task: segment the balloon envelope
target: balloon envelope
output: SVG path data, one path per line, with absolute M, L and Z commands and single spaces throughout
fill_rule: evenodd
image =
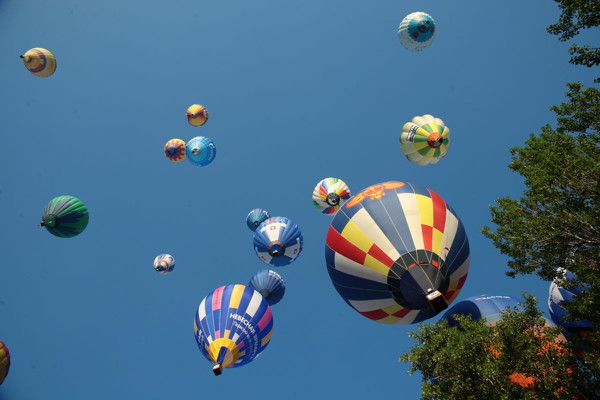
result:
M 156 271 L 161 274 L 165 274 L 173 271 L 175 266 L 175 262 L 174 257 L 169 254 L 164 253 L 159 255 L 155 258 L 153 265 L 155 270 Z
M 586 289 L 585 285 L 567 289 L 560 286 L 560 281 L 556 279 L 550 284 L 549 291 L 548 308 L 552 321 L 572 333 L 577 333 L 584 330 L 590 330 L 593 324 L 588 320 L 567 321 L 568 312 L 566 310 L 561 304 L 563 301 L 570 302 L 574 300 L 577 294 Z M 560 271 L 566 281 L 574 281 L 578 277 L 570 271 L 564 269 Z
M 216 147 L 211 139 L 202 136 L 198 136 L 191 139 L 187 142 L 186 147 L 186 154 L 189 161 L 193 164 L 199 166 L 205 166 L 209 164 L 214 160 L 216 153 Z
M 344 300 L 363 316 L 382 323 L 399 325 L 419 322 L 434 316 L 455 299 L 465 282 L 469 266 L 469 245 L 463 225 L 452 208 L 436 193 L 422 186 L 401 182 L 388 182 L 372 186 L 353 196 L 334 216 L 326 238 L 325 256 L 328 271 L 335 288 Z
M 0 341 L 0 385 L 2 384 L 6 377 L 9 371 L 10 367 L 10 355 L 9 351 L 4 342 Z
M 266 263 L 273 266 L 279 267 L 287 265 L 296 260 L 303 248 L 303 237 L 300 228 L 292 221 L 284 217 L 272 217 L 261 223 L 255 231 L 253 240 L 256 253 L 261 260 Z
M 76 236 L 82 232 L 87 226 L 89 219 L 88 209 L 81 200 L 73 196 L 63 195 L 52 199 L 45 207 L 42 214 L 42 221 L 40 225 L 45 227 L 51 233 L 56 236 L 64 238 L 68 238 Z
M 176 162 L 180 162 L 186 158 L 186 144 L 183 140 L 179 139 L 171 139 L 165 144 L 164 149 L 165 156 L 171 161 Z
M 338 211 L 341 206 L 350 198 L 350 189 L 344 181 L 340 179 L 330 177 L 322 180 L 315 186 L 312 197 L 314 206 L 324 214 L 331 215 Z
M 436 36 L 435 22 L 429 14 L 422 12 L 415 12 L 406 16 L 401 22 L 398 29 L 398 37 L 403 46 L 409 50 L 414 51 L 421 51 L 432 44 Z
M 193 126 L 199 126 L 203 125 L 207 122 L 208 118 L 208 113 L 207 109 L 203 106 L 198 104 L 194 104 L 187 109 L 186 114 L 187 119 L 189 123 Z
M 255 231 L 258 226 L 263 222 L 270 217 L 269 212 L 261 208 L 256 208 L 251 210 L 247 216 L 246 221 L 247 225 L 250 230 Z
M 261 293 L 271 306 L 278 303 L 283 298 L 285 291 L 285 285 L 283 279 L 279 274 L 272 270 L 264 269 L 257 272 L 251 279 L 248 285 L 260 293 Z
M 453 317 L 453 315 L 468 315 L 474 320 L 484 317 L 489 325 L 495 325 L 502 317 L 502 313 L 514 309 L 523 310 L 522 306 L 520 306 L 517 300 L 509 296 L 499 295 L 485 295 L 473 296 L 456 303 L 444 313 L 440 320 L 447 320 L 449 326 L 453 326 L 457 325 L 457 321 Z
M 25 67 L 34 75 L 40 77 L 48 77 L 54 73 L 56 69 L 56 61 L 53 53 L 46 49 L 37 47 L 39 48 L 33 48 L 29 50 L 24 54 L 20 56 L 23 60 Z
M 450 145 L 450 132 L 449 128 L 445 126 L 443 120 L 427 114 L 422 116 L 416 116 L 409 122 L 404 125 L 400 137 L 401 151 L 409 160 L 421 165 L 434 164 L 447 154 L 447 150 Z
M 212 363 L 223 368 L 230 368 L 242 366 L 254 360 L 267 346 L 271 338 L 273 327 L 273 320 L 270 306 L 260 293 L 249 287 L 242 285 L 227 285 L 216 289 L 203 299 L 199 306 L 194 319 L 194 332 L 198 347 L 204 356 Z

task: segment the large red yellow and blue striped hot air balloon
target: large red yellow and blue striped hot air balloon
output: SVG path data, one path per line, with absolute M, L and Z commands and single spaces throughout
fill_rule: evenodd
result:
M 337 291 L 346 302 L 363 316 L 382 323 L 400 325 L 420 322 L 432 317 L 448 306 L 457 296 L 466 280 L 470 257 L 468 240 L 463 225 L 451 207 L 436 193 L 424 187 L 404 182 L 387 182 L 369 187 L 351 198 L 336 214 L 327 233 L 325 255 L 329 275 Z
M 54 73 L 56 69 L 56 59 L 52 52 L 43 48 L 32 48 L 24 54 L 20 56 L 23 60 L 25 67 L 34 75 L 40 77 L 48 77 Z
M 247 286 L 237 284 L 219 287 L 203 299 L 199 306 L 194 319 L 194 332 L 199 349 L 208 360 L 214 364 L 213 371 L 216 375 L 220 375 L 223 368 L 232 368 L 244 365 L 252 361 L 265 350 L 271 338 L 273 327 L 273 321 L 271 309 L 266 299 L 257 291 Z
M 4 342 L 0 341 L 0 385 L 2 384 L 7 375 L 9 371 L 10 365 L 10 354 L 8 349 L 4 343 Z
M 404 124 L 400 138 L 400 148 L 402 153 L 406 155 L 407 159 L 420 165 L 435 164 L 446 155 L 450 144 L 450 130 L 441 119 L 433 117 L 432 115 L 427 114 L 422 116 L 415 116 L 411 121 Z

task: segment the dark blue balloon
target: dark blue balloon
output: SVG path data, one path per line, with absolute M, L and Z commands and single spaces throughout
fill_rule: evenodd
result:
M 283 298 L 285 291 L 285 285 L 282 277 L 274 271 L 267 269 L 259 271 L 250 279 L 249 286 L 260 293 L 268 302 L 271 306 L 279 302 Z

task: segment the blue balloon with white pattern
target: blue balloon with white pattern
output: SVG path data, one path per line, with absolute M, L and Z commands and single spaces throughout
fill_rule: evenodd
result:
M 272 266 L 279 267 L 285 266 L 295 261 L 300 254 L 303 248 L 303 237 L 300 229 L 297 224 L 285 217 L 273 217 L 266 220 L 258 226 L 254 234 L 253 241 L 255 250 L 257 255 L 261 261 Z
M 189 140 L 186 144 L 186 155 L 188 160 L 193 164 L 197 166 L 205 166 L 210 164 L 214 159 L 216 155 L 216 147 L 213 141 L 206 137 L 201 136 L 197 136 Z
M 435 38 L 436 32 L 435 21 L 429 14 L 422 12 L 413 12 L 405 17 L 401 22 L 398 29 L 398 37 L 403 46 L 409 50 L 414 51 L 420 51 L 431 45 Z

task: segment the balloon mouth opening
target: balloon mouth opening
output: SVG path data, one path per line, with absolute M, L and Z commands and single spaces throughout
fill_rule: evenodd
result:
M 199 148 L 192 148 L 191 153 L 196 156 L 201 154 L 201 149 Z
M 156 271 L 162 271 L 166 270 L 168 266 L 166 262 L 164 261 L 160 261 L 156 263 L 155 268 Z
M 441 134 L 437 133 L 433 133 L 428 136 L 427 141 L 428 145 L 433 148 L 437 148 L 441 146 L 443 142 L 443 138 Z
M 272 241 L 268 246 L 267 250 L 269 254 L 270 255 L 275 258 L 283 256 L 285 252 L 285 245 L 280 241 Z
M 56 226 L 58 222 L 57 223 L 56 216 L 54 215 L 48 215 L 40 224 L 40 226 L 50 227 L 51 228 Z
M 338 194 L 334 193 L 329 193 L 326 200 L 327 204 L 331 206 L 337 206 L 340 202 L 340 197 Z

